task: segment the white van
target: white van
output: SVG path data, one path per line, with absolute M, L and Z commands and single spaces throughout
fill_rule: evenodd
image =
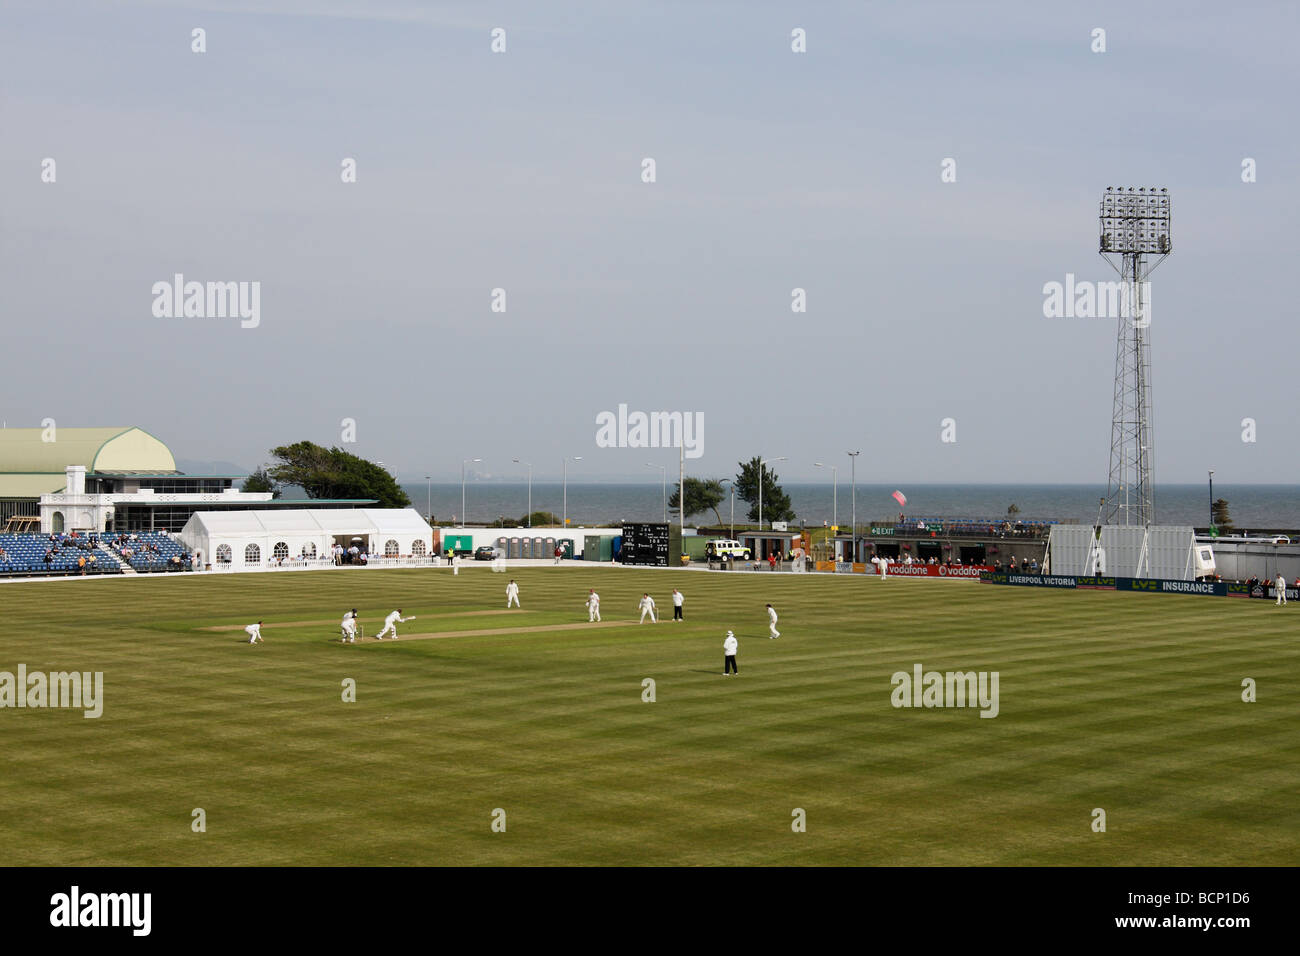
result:
M 740 560 L 749 560 L 751 555 L 750 550 L 742 546 L 739 541 L 732 539 L 714 539 L 706 543 L 705 552 L 707 557 L 714 558 L 724 558 L 730 556 Z

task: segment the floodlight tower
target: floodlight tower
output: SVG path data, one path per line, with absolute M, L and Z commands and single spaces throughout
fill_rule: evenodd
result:
M 1145 187 L 1107 187 L 1100 204 L 1100 253 L 1121 277 L 1113 401 L 1113 416 L 1108 489 L 1105 504 L 1105 523 L 1145 527 L 1155 524 L 1153 488 L 1153 450 L 1150 359 L 1148 353 L 1150 333 L 1150 296 L 1147 278 L 1172 251 L 1170 204 L 1167 188 Z

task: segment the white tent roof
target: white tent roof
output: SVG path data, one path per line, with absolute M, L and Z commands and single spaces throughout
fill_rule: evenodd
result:
M 329 535 L 428 536 L 432 530 L 414 509 L 270 509 L 243 511 L 196 511 L 188 521 L 183 533 L 222 536 L 269 534 Z

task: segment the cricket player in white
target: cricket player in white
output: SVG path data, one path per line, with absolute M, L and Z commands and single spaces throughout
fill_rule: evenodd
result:
M 729 671 L 738 675 L 738 668 L 736 660 L 736 656 L 738 648 L 738 643 L 732 631 L 728 631 L 726 639 L 724 641 L 724 670 L 723 675 L 727 677 Z
M 683 620 L 683 609 L 684 597 L 679 590 L 674 589 L 672 593 L 672 597 L 674 609 L 674 622 Z
M 341 642 L 349 642 L 354 643 L 357 629 L 357 611 L 355 608 L 345 612 L 340 625 L 341 635 Z
M 587 602 L 587 606 L 589 613 L 589 622 L 600 622 L 601 618 L 599 609 L 600 603 L 599 595 L 593 590 L 589 590 L 589 596 Z
M 769 623 L 770 639 L 775 639 L 780 637 L 780 633 L 776 627 L 778 618 L 777 613 L 770 603 L 765 606 L 769 617 Z
M 1284 577 L 1279 571 L 1275 583 L 1275 589 L 1277 593 L 1276 605 L 1283 606 L 1287 605 L 1286 590 L 1286 582 Z
M 398 635 L 396 629 L 396 623 L 403 623 L 415 619 L 415 617 L 409 618 L 402 617 L 400 608 L 388 615 L 385 619 L 385 626 L 377 636 L 377 639 L 382 640 L 386 634 L 391 630 L 393 639 L 397 639 Z
M 509 583 L 506 589 L 507 601 L 507 609 L 511 608 L 511 601 L 515 607 L 520 607 L 519 596 L 519 589 L 516 581 L 512 579 Z
M 639 623 L 643 624 L 647 614 L 649 613 L 652 623 L 657 623 L 657 618 L 655 612 L 655 601 L 647 594 L 643 595 L 639 607 L 641 614 Z
M 252 644 L 264 641 L 260 633 L 260 628 L 263 622 L 259 620 L 256 624 L 249 625 L 244 628 L 245 632 L 250 634 L 249 643 Z

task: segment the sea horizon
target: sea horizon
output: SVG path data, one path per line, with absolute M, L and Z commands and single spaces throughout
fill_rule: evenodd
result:
M 900 513 L 915 517 L 1004 518 L 1014 503 L 1018 518 L 1095 523 L 1104 488 L 1094 484 L 1036 483 L 944 483 L 893 485 L 858 483 L 856 489 L 841 479 L 836 493 L 830 482 L 781 482 L 782 490 L 790 497 L 796 525 L 850 524 L 855 496 L 858 524 L 896 520 Z M 659 481 L 577 481 L 567 482 L 567 513 L 572 525 L 600 526 L 608 523 L 663 520 L 663 485 Z M 1230 516 L 1237 530 L 1276 530 L 1300 528 L 1300 484 L 1215 483 L 1214 498 L 1228 500 Z M 528 512 L 528 482 L 493 479 L 467 480 L 464 486 L 465 509 L 470 524 L 516 520 Z M 1205 526 L 1209 523 L 1210 498 L 1208 484 L 1169 483 L 1154 486 L 1157 524 Z M 430 509 L 437 521 L 461 520 L 462 487 L 460 482 L 403 482 L 402 487 L 421 514 Z M 531 511 L 564 512 L 565 487 L 560 481 L 533 481 Z M 688 525 L 729 521 L 731 504 L 729 496 L 719 504 L 717 517 L 710 511 L 687 518 Z M 747 503 L 735 499 L 736 524 L 749 524 Z M 894 491 L 902 491 L 908 503 L 901 507 L 892 496 Z M 675 486 L 670 482 L 666 491 L 670 498 Z

